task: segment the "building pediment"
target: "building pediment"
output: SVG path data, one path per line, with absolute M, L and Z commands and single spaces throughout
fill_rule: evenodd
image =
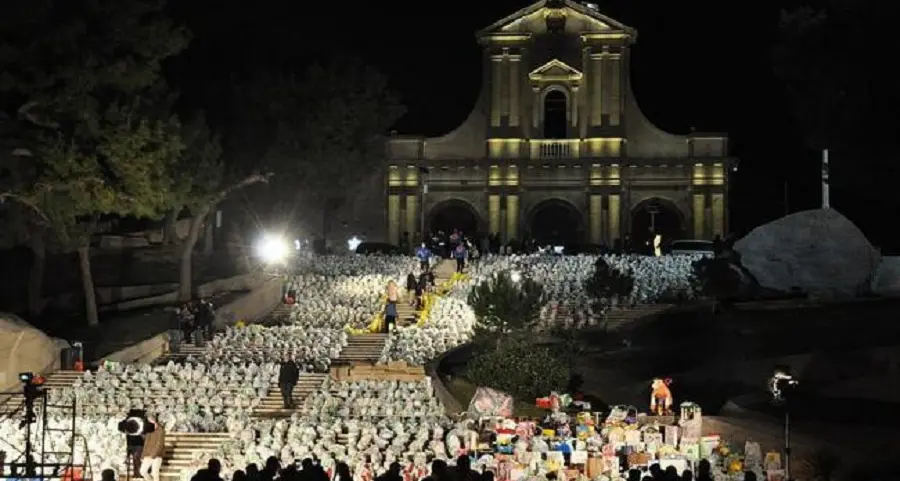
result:
M 578 82 L 582 79 L 583 75 L 580 71 L 557 59 L 554 59 L 529 73 L 529 78 L 535 82 Z
M 478 38 L 518 34 L 525 35 L 546 32 L 546 19 L 551 16 L 563 16 L 566 20 L 566 32 L 587 34 L 594 33 L 612 33 L 616 32 L 629 36 L 634 36 L 635 32 L 633 28 L 627 26 L 603 14 L 591 7 L 569 0 L 541 0 L 506 17 L 478 32 Z

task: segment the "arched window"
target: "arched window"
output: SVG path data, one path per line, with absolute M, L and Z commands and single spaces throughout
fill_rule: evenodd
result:
M 544 138 L 551 139 L 560 139 L 567 138 L 567 99 L 564 93 L 556 90 L 547 93 L 544 99 Z

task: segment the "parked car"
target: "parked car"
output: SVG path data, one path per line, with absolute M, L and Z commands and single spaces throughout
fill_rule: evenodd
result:
M 402 254 L 401 249 L 397 246 L 388 243 L 374 242 L 363 242 L 357 246 L 355 253 L 366 255 L 373 254 L 394 255 L 398 255 Z
M 714 256 L 714 245 L 712 241 L 702 240 L 692 240 L 686 239 L 684 240 L 676 240 L 669 243 L 666 250 L 668 255 L 693 255 L 698 254 Z

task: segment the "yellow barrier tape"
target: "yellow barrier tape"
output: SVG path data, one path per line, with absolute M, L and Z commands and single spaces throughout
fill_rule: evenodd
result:
M 435 288 L 435 293 L 428 293 L 423 296 L 423 308 L 418 314 L 417 326 L 422 327 L 426 324 L 432 308 L 436 302 L 436 298 L 445 296 L 458 283 L 469 278 L 466 274 L 454 273 L 451 278 Z M 386 308 L 387 296 L 383 295 L 381 301 L 381 309 L 374 315 L 372 320 L 367 327 L 356 329 L 349 326 L 345 326 L 345 330 L 351 335 L 358 335 L 370 333 L 378 333 L 383 332 L 384 324 L 384 311 Z
M 445 296 L 456 284 L 468 278 L 467 275 L 460 273 L 454 273 L 450 278 L 439 286 L 436 287 L 434 293 L 429 293 L 424 296 L 423 301 L 423 308 L 419 314 L 417 325 L 419 327 L 424 327 L 431 313 L 431 311 L 438 298 Z

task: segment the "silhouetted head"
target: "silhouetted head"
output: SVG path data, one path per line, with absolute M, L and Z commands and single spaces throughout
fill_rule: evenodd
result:
M 101 481 L 115 481 L 116 477 L 115 473 L 116 472 L 111 469 L 104 469 L 101 473 Z
M 207 469 L 212 473 L 218 475 L 221 471 L 222 467 L 221 463 L 218 459 L 214 458 L 208 461 Z

